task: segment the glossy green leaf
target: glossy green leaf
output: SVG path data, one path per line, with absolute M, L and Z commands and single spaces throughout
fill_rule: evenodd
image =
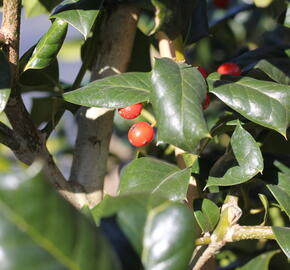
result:
M 137 253 L 141 256 L 143 248 L 143 241 L 144 229 L 146 221 L 150 212 L 154 208 L 168 200 L 157 196 L 153 198 L 150 193 L 139 193 L 137 194 L 121 194 L 120 196 L 116 197 L 105 196 L 104 200 L 98 205 L 92 209 L 92 214 L 96 223 L 99 224 L 101 218 L 108 217 L 115 215 L 118 224 L 133 246 Z
M 103 4 L 103 0 L 65 0 L 57 7 L 51 18 L 57 18 L 67 22 L 78 30 L 82 34 L 87 38 L 94 23 L 99 13 L 99 11 Z
M 272 229 L 276 238 L 277 242 L 282 250 L 288 258 L 289 260 L 290 258 L 290 228 L 280 227 L 272 227 Z
M 218 207 L 215 203 L 210 200 L 205 198 L 206 199 L 198 199 L 194 200 L 193 209 L 194 207 L 194 215 L 198 224 L 204 233 L 205 232 L 209 232 L 213 231 L 219 219 L 220 211 Z
M 150 158 L 140 158 L 133 161 L 122 171 L 119 190 L 121 194 L 124 193 L 133 193 L 148 192 L 152 194 L 162 196 L 171 200 L 176 200 L 180 201 L 186 199 L 186 195 L 187 191 L 191 172 L 190 168 L 182 170 L 175 166 L 170 164 L 156 159 Z
M 273 250 L 275 251 L 270 251 L 262 254 L 258 256 L 251 260 L 243 266 L 241 268 L 237 268 L 237 270 L 251 270 L 255 269 L 260 270 L 268 270 L 269 268 L 269 264 L 272 257 L 278 253 L 279 253 L 279 250 Z
M 279 83 L 289 85 L 290 83 L 290 73 L 289 68 L 290 70 L 289 58 L 274 58 L 264 59 L 260 61 L 253 67 L 262 71 L 267 74 L 270 78 Z
M 231 138 L 231 145 L 235 158 L 239 165 L 228 169 L 223 176 L 218 177 L 210 176 L 207 183 L 207 187 L 212 186 L 228 186 L 240 184 L 249 180 L 254 177 L 258 173 L 263 171 L 263 158 L 260 149 L 258 145 L 252 136 L 239 124 L 238 124 Z
M 156 60 L 152 73 L 152 78 L 153 88 L 151 94 L 151 100 L 154 112 L 157 119 L 158 131 L 158 140 L 167 143 L 172 144 L 188 152 L 194 152 L 198 144 L 201 139 L 210 136 L 203 114 L 202 105 L 206 95 L 207 87 L 203 78 L 200 73 L 196 68 L 185 65 L 180 65 L 169 59 L 163 58 Z
M 23 72 L 23 70 L 27 64 L 33 53 L 35 49 L 36 45 L 34 45 L 28 50 L 24 53 L 20 60 L 19 66 L 20 74 L 19 82 L 22 87 L 21 88 L 22 92 L 29 91 L 38 90 L 56 91 L 60 91 L 62 88 L 59 82 L 59 67 L 57 59 L 52 60 L 50 64 L 46 67 L 42 69 L 30 69 Z
M 117 75 L 94 81 L 81 88 L 74 91 L 69 92 L 63 95 L 65 100 L 72 103 L 84 106 L 93 107 L 118 108 L 124 107 L 130 105 L 141 102 L 148 101 L 151 88 L 152 88 L 151 84 L 150 75 L 149 73 L 143 73 L 133 72 L 131 73 L 125 73 Z
M 143 243 L 144 248 L 142 254 L 142 261 L 145 269 L 172 270 L 183 270 L 188 269 L 188 265 L 194 249 L 195 232 L 194 229 L 194 220 L 192 214 L 188 208 L 182 204 L 172 203 L 165 203 L 155 208 L 150 212 L 146 222 Z
M 209 87 L 210 91 L 230 107 L 245 117 L 254 122 L 261 125 L 277 131 L 285 136 L 287 127 L 289 122 L 290 94 L 290 86 L 283 85 L 272 82 L 258 80 L 247 77 L 227 76 L 216 73 L 212 73 L 208 78 Z
M 6 105 L 10 95 L 11 90 L 10 87 L 10 79 L 11 81 L 10 74 L 10 66 L 8 61 L 5 55 L 1 49 L 0 54 L 0 114 L 4 109 Z
M 275 198 L 277 200 L 279 204 L 286 213 L 290 219 L 290 195 L 283 189 L 277 185 L 267 185 L 267 187 L 271 192 Z
M 44 0 L 46 1 L 40 0 L 23 0 L 22 3 L 25 9 L 25 14 L 28 18 L 29 17 L 37 16 L 44 13 L 50 13 L 55 6 L 59 4 L 62 0 L 48 0 L 50 1 Z
M 117 222 L 124 233 L 132 244 L 137 253 L 141 255 L 143 247 L 142 245 L 144 229 L 145 224 L 148 212 L 152 207 L 152 202 L 150 198 L 149 194 L 142 194 L 130 194 L 114 197 L 106 196 L 103 201 L 92 210 L 92 214 L 96 223 L 99 224 L 101 218 L 108 217 L 115 215 Z
M 25 66 L 23 71 L 30 69 L 42 69 L 46 67 L 53 61 L 54 61 L 62 45 L 66 35 L 67 31 L 67 24 L 64 20 L 56 19 L 52 24 L 47 33 L 40 39 L 35 48 L 31 57 Z
M 38 172 L 40 168 L 38 164 L 35 164 L 26 171 L 17 175 L 0 175 L 0 226 L 1 230 L 0 239 L 0 246 L 1 252 L 6 255 L 1 257 L 1 270 L 21 269 L 25 270 L 32 269 L 45 270 L 49 269 L 100 270 L 109 270 L 119 269 L 115 256 L 99 230 L 73 207 L 61 198 Z

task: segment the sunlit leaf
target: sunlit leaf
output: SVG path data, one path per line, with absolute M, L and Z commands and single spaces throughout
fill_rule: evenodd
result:
M 54 60 L 58 53 L 62 45 L 67 32 L 67 24 L 64 20 L 56 19 L 52 24 L 47 33 L 40 39 L 35 48 L 31 57 L 25 66 L 23 71 L 30 69 L 42 69 L 46 67 Z
M 147 101 L 149 100 L 150 91 L 152 87 L 149 73 L 141 73 L 133 72 L 131 73 L 125 73 L 118 75 L 112 76 L 102 79 L 94 81 L 79 89 L 64 94 L 64 99 L 69 102 L 80 105 L 91 107 L 120 108 L 137 103 Z
M 198 144 L 201 139 L 210 136 L 203 114 L 202 105 L 206 95 L 207 87 L 201 74 L 196 68 L 185 65 L 179 65 L 167 58 L 156 59 L 155 65 L 152 72 L 152 77 L 153 89 L 151 93 L 151 101 L 153 105 L 154 113 L 157 119 L 158 131 L 158 141 L 169 143 L 189 152 L 194 152 Z
M 182 200 L 186 199 L 186 195 L 188 187 L 190 176 L 190 169 L 180 170 L 175 166 L 165 162 L 156 159 L 150 158 L 140 158 L 131 162 L 122 172 L 121 177 L 121 181 L 119 189 L 121 194 L 124 193 L 131 193 L 150 192 L 153 196 L 154 194 L 165 197 L 171 200 Z

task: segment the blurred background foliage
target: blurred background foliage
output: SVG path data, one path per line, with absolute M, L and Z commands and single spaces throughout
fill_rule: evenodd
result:
M 231 0 L 227 9 L 217 8 L 212 0 L 208 0 L 205 15 L 208 19 L 208 29 L 203 23 L 194 26 L 201 31 L 188 38 L 197 42 L 190 42 L 185 46 L 188 62 L 193 65 L 205 67 L 209 72 L 213 72 L 221 63 L 233 60 L 240 64 L 244 72 L 248 72 L 247 57 L 239 58 L 242 54 L 261 48 L 268 48 L 271 54 L 271 48 L 290 48 L 290 29 L 284 26 L 285 18 L 284 8 L 288 3 L 282 0 L 273 0 L 267 7 L 258 8 L 249 0 L 242 1 Z M 115 196 L 120 169 L 136 156 L 149 155 L 174 163 L 174 152 L 165 144 L 155 145 L 154 143 L 137 151 L 131 147 L 127 139 L 127 131 L 132 123 L 144 120 L 144 115 L 133 120 L 125 120 L 116 113 L 114 130 L 108 163 L 107 183 L 106 192 Z M 48 15 L 61 0 L 23 0 L 25 17 L 22 27 L 22 54 L 38 40 L 48 27 Z M 48 148 L 54 156 L 65 176 L 69 175 L 76 132 L 76 125 L 74 117 L 70 112 L 66 112 L 60 123 L 48 141 Z M 42 127 L 49 121 L 62 104 L 56 96 L 57 89 L 53 86 L 47 84 L 44 88 L 27 87 L 24 100 L 32 115 L 36 124 Z M 216 257 L 221 269 L 236 269 L 255 256 L 268 250 L 273 250 L 273 246 L 278 247 L 275 241 L 245 241 L 227 245 Z M 290 168 L 290 141 L 285 141 L 280 135 L 271 131 L 267 133 L 261 133 L 259 139 L 266 161 L 263 179 L 270 183 L 277 177 L 278 170 L 274 163 L 276 159 Z M 76 72 L 81 64 L 81 50 L 85 43 L 83 37 L 70 27 L 68 36 L 58 56 L 60 80 L 60 84 L 64 88 L 72 84 Z M 249 191 L 250 197 L 245 196 L 242 201 L 244 212 L 242 222 L 247 225 L 263 223 L 265 206 L 257 194 L 262 193 L 258 180 L 245 185 L 245 194 Z M 203 154 L 196 169 L 202 182 L 208 177 L 207 173 L 219 156 L 223 154 L 229 143 L 232 131 L 220 132 L 212 141 Z M 149 52 L 156 46 L 156 41 L 153 36 L 145 37 L 143 24 L 138 31 L 131 61 L 129 71 L 147 71 L 151 69 Z M 0 176 L 11 177 L 23 172 L 28 169 L 15 159 L 11 151 L 4 146 L 0 145 Z M 278 226 L 290 226 L 289 221 L 284 212 L 280 212 L 278 204 L 270 203 L 267 210 L 266 224 L 272 224 Z M 224 113 L 225 105 L 212 96 L 212 103 L 205 113 L 209 126 L 213 126 Z M 281 253 L 277 253 L 271 261 L 269 269 L 289 269 L 286 257 Z M 4 267 L 1 263 L 4 258 L 0 248 L 0 268 L 4 270 L 21 269 L 19 265 Z M 7 229 L 15 231 L 15 238 L 19 234 L 21 240 L 21 228 L 9 228 L 1 223 L 2 232 Z M 36 23 L 42 26 L 38 32 L 31 31 Z M 63 269 L 52 265 L 48 268 L 37 267 L 33 269 Z M 8 124 L 5 114 L 1 114 L 0 121 Z M 86 73 L 84 83 L 89 82 L 90 72 Z M 225 117 L 231 117 L 232 112 L 228 107 Z M 68 210 L 62 209 L 68 215 L 72 210 L 67 206 Z M 47 254 L 43 252 L 39 255 L 46 259 Z M 151 112 L 151 106 L 147 105 L 146 109 Z M 4 204 L 0 198 L 0 207 Z M 24 187 L 19 192 L 26 192 Z M 26 250 L 31 243 L 21 250 Z M 44 207 L 43 212 L 49 211 Z M 0 241 L 7 241 L 1 237 Z M 6 190 L 1 186 L 1 191 Z M 151 26 L 147 22 L 146 27 Z M 14 239 L 8 239 L 13 243 Z M 39 203 L 36 198 L 35 204 Z

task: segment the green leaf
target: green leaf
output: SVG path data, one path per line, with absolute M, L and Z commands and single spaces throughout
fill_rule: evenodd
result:
M 230 107 L 248 119 L 256 123 L 279 132 L 285 137 L 286 135 L 286 130 L 289 122 L 290 94 L 290 86 L 283 85 L 271 82 L 258 80 L 247 77 L 227 76 L 214 73 L 208 77 L 209 90 Z
M 290 258 L 290 228 L 280 227 L 272 227 L 272 229 L 276 238 L 277 242 L 282 250 L 288 258 L 289 260 Z
M 37 16 L 44 13 L 50 13 L 55 6 L 59 4 L 62 0 L 51 0 L 47 1 L 39 0 L 23 0 L 22 2 L 25 9 L 25 13 L 27 17 L 30 17 Z
M 290 168 L 287 167 L 287 166 L 280 162 L 276 160 L 275 162 L 274 160 L 274 164 L 282 173 L 287 175 L 290 176 Z
M 165 203 L 155 208 L 150 212 L 146 222 L 143 243 L 144 248 L 142 254 L 142 261 L 145 269 L 172 270 L 184 270 L 188 268 L 189 261 L 192 255 L 194 248 L 195 233 L 194 228 L 194 219 L 189 209 L 185 205 L 174 203 Z
M 275 198 L 278 202 L 279 204 L 286 213 L 290 219 L 290 195 L 283 189 L 277 185 L 270 185 L 270 184 L 266 186 L 271 192 Z
M 5 270 L 18 269 L 36 269 L 40 270 L 53 269 L 70 269 L 79 270 L 83 269 L 92 270 L 109 270 L 119 269 L 114 255 L 105 239 L 99 230 L 73 207 L 61 198 L 38 172 L 41 168 L 38 164 L 34 164 L 26 171 L 19 173 L 19 175 L 0 175 L 0 226 L 1 230 L 0 239 L 0 245 L 3 256 L 1 258 L 1 269 Z
M 274 255 L 275 255 L 281 251 L 278 250 L 273 250 L 275 251 L 270 251 L 262 254 L 258 256 L 251 260 L 243 266 L 240 268 L 237 269 L 239 270 L 251 270 L 255 269 L 260 270 L 268 270 L 270 261 Z
M 195 6 L 196 1 L 190 0 L 151 0 L 151 2 L 155 8 L 155 24 L 153 29 L 150 34 L 152 34 L 158 31 L 161 31 L 167 34 L 170 39 L 172 40 L 176 38 L 181 34 L 185 32 L 188 27 L 190 23 L 192 12 Z
M 202 104 L 206 95 L 207 87 L 201 74 L 196 68 L 185 65 L 179 65 L 167 58 L 157 59 L 156 60 L 152 73 L 152 78 L 153 88 L 151 94 L 151 101 L 153 105 L 153 109 L 157 119 L 158 131 L 158 141 L 162 141 L 166 143 L 172 144 L 188 152 L 194 152 L 200 140 L 206 137 L 210 137 L 208 129 L 203 115 Z
M 3 110 L 4 110 L 9 98 L 11 90 L 10 85 L 11 78 L 10 77 L 10 66 L 8 61 L 5 55 L 1 49 L 0 54 L 0 115 Z
M 94 107 L 119 108 L 141 102 L 148 101 L 151 88 L 152 88 L 151 84 L 150 75 L 149 73 L 143 73 L 133 72 L 131 73 L 125 73 L 117 75 L 94 81 L 81 88 L 74 91 L 69 92 L 63 95 L 64 99 L 69 102 L 83 106 Z
M 245 182 L 249 180 L 254 177 L 258 173 L 263 171 L 263 160 L 262 155 L 260 149 L 258 145 L 252 136 L 239 124 L 238 124 L 231 138 L 231 146 L 236 159 L 239 165 L 228 169 L 222 177 L 216 177 L 210 176 L 207 183 L 207 187 L 212 186 L 230 186 L 240 184 Z
M 260 61 L 253 67 L 262 71 L 267 74 L 270 78 L 279 83 L 289 85 L 290 83 L 290 73 L 289 71 L 290 67 L 289 58 L 274 58 L 264 59 Z
M 195 199 L 193 204 L 194 210 L 194 215 L 199 225 L 203 232 L 209 232 L 213 231 L 219 219 L 220 211 L 218 207 L 215 203 L 210 200 L 205 198 L 206 199 Z
M 148 192 L 154 195 L 156 194 L 162 196 L 171 200 L 175 200 L 180 201 L 186 199 L 186 195 L 187 191 L 191 172 L 190 168 L 182 170 L 175 166 L 170 164 L 156 159 L 150 158 L 140 158 L 133 161 L 122 171 L 120 185 L 119 190 L 120 194 L 129 193 L 133 193 Z
M 48 66 L 51 62 L 55 60 L 55 58 L 60 50 L 66 35 L 67 31 L 67 24 L 64 20 L 56 19 L 52 24 L 47 33 L 40 39 L 35 48 L 31 57 L 25 66 L 23 71 L 30 69 L 42 69 Z
M 192 10 L 191 19 L 190 17 L 188 28 L 187 26 L 184 32 L 183 31 L 184 40 L 184 44 L 188 45 L 193 43 L 208 35 L 209 34 L 209 30 L 207 12 L 207 1 L 201 0 L 197 0 L 195 6 Z
M 103 0 L 65 0 L 57 7 L 51 18 L 57 18 L 65 21 L 71 25 L 75 28 L 86 38 L 87 38 L 98 15 L 103 3 Z
M 64 102 L 62 99 L 53 97 L 41 97 L 39 98 L 33 98 L 32 101 L 31 117 L 36 126 L 38 126 L 42 123 L 50 121 L 54 122 L 55 116 L 60 109 L 64 108 Z
M 138 194 L 131 194 L 121 195 L 117 197 L 112 197 L 106 196 L 103 201 L 92 210 L 92 214 L 98 224 L 101 217 L 109 217 L 115 214 L 117 223 L 132 244 L 137 253 L 142 257 L 146 269 L 152 269 L 153 265 L 159 263 L 168 269 L 186 269 L 185 267 L 188 263 L 194 248 L 195 233 L 194 228 L 194 221 L 192 213 L 184 204 L 174 203 L 167 201 L 163 198 L 157 197 L 153 197 L 147 193 L 140 193 Z M 171 243 L 166 246 L 165 243 Z M 162 246 L 161 250 L 158 248 Z
M 117 222 L 124 233 L 132 244 L 137 253 L 141 255 L 143 247 L 143 240 L 144 228 L 146 221 L 147 216 L 150 210 L 166 200 L 157 198 L 153 200 L 150 194 L 142 193 L 138 194 L 127 194 L 116 197 L 105 196 L 104 200 L 98 205 L 92 209 L 92 214 L 96 223 L 99 224 L 101 218 L 108 217 L 115 215 Z
M 283 189 L 287 194 L 290 198 L 290 175 L 286 174 L 278 173 L 278 184 L 279 188 Z

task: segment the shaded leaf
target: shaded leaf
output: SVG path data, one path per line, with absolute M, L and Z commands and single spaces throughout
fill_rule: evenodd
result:
M 142 254 L 142 261 L 146 269 L 171 270 L 179 269 L 180 270 L 187 269 L 194 247 L 195 234 L 194 227 L 194 219 L 189 209 L 185 205 L 174 203 L 165 203 L 155 208 L 150 212 L 146 222 L 143 243 L 144 248 Z
M 158 141 L 169 143 L 189 152 L 194 152 L 199 142 L 202 138 L 209 137 L 209 132 L 203 115 L 202 104 L 206 95 L 207 87 L 201 74 L 196 68 L 185 65 L 179 65 L 167 58 L 156 59 L 155 65 L 152 72 L 152 78 L 153 88 L 151 94 L 151 101 L 153 105 L 153 109 L 157 119 L 158 129 Z
M 10 85 L 10 79 L 11 81 L 10 74 L 10 66 L 8 61 L 5 55 L 1 49 L 0 54 L 0 115 L 3 110 L 4 110 L 9 98 L 11 90 Z
M 59 109 L 64 108 L 64 101 L 61 99 L 53 97 L 42 97 L 40 98 L 33 98 L 32 103 L 31 115 L 32 119 L 36 126 L 39 126 L 41 123 L 51 121 L 53 122 L 55 116 Z
M 277 131 L 285 137 L 286 131 L 289 121 L 290 95 L 290 86 L 283 85 L 272 82 L 258 80 L 247 77 L 227 76 L 214 73 L 208 77 L 209 90 L 230 107 L 245 117 L 254 122 L 261 125 Z
M 209 232 L 213 231 L 219 219 L 220 211 L 218 207 L 215 203 L 210 200 L 205 198 L 206 199 L 198 199 L 194 200 L 194 206 L 193 204 L 194 211 L 194 215 L 199 225 L 203 232 Z
M 289 260 L 290 258 L 290 228 L 280 227 L 272 227 L 272 229 L 276 238 L 277 242 L 282 250 L 288 258 Z
M 175 166 L 170 164 L 156 159 L 150 158 L 140 158 L 133 161 L 122 171 L 119 190 L 121 194 L 124 193 L 133 193 L 148 192 L 152 194 L 162 196 L 171 200 L 182 200 L 186 199 L 186 195 L 187 191 L 191 172 L 190 168 L 182 170 Z
M 187 45 L 191 44 L 195 42 L 208 35 L 209 34 L 209 30 L 207 14 L 207 1 L 205 0 L 197 0 L 195 8 L 192 11 L 191 17 L 189 21 L 189 25 L 188 26 L 183 33 L 184 39 L 184 43 Z
M 99 13 L 99 11 L 103 4 L 103 0 L 65 0 L 58 6 L 51 17 L 52 18 L 57 18 L 67 22 L 75 28 L 82 34 L 87 38 L 94 23 Z
M 253 137 L 239 124 L 238 124 L 231 138 L 231 145 L 235 158 L 239 165 L 228 169 L 222 177 L 218 177 L 210 176 L 207 183 L 207 187 L 212 186 L 229 186 L 233 185 L 240 184 L 249 180 L 254 177 L 258 173 L 263 171 L 263 160 L 261 152 L 259 147 Z
M 267 74 L 270 78 L 279 83 L 284 84 L 290 84 L 290 74 L 289 69 L 290 67 L 289 58 L 274 58 L 264 59 L 260 61 L 253 67 L 262 71 Z
M 275 251 L 270 251 L 262 254 L 249 261 L 249 262 L 240 268 L 237 269 L 240 270 L 251 270 L 255 269 L 260 270 L 268 270 L 270 261 L 274 255 L 275 255 L 281 251 L 277 250 L 273 250 Z
M 32 55 L 27 63 L 23 69 L 23 71 L 30 69 L 42 69 L 46 67 L 54 60 L 58 53 L 62 45 L 67 32 L 67 24 L 64 20 L 56 19 L 52 24 L 47 33 L 40 39 L 35 48 Z
M 101 218 L 108 217 L 116 215 L 116 219 L 118 224 L 131 243 L 137 253 L 141 256 L 143 245 L 142 246 L 144 228 L 148 212 L 152 207 L 152 202 L 150 198 L 149 194 L 128 194 L 123 196 L 114 197 L 106 196 L 102 202 L 94 208 L 92 210 L 92 214 L 96 223 L 99 224 Z
M 0 223 L 1 231 L 5 230 L 5 234 L 0 233 L 0 246 L 2 253 L 6 255 L 1 257 L 1 269 L 5 270 L 16 269 L 32 269 L 34 265 L 36 269 L 72 269 L 79 270 L 83 269 L 94 270 L 107 270 L 119 269 L 115 257 L 108 244 L 98 229 L 74 208 L 61 198 L 43 178 L 39 172 L 40 167 L 36 164 L 29 168 L 28 171 L 17 175 L 0 175 Z
M 151 2 L 155 8 L 155 24 L 153 29 L 150 34 L 153 34 L 159 31 L 166 33 L 171 40 L 175 39 L 179 35 L 186 31 L 190 22 L 193 8 L 195 7 L 196 1 L 190 0 L 151 0 Z
M 278 202 L 279 204 L 286 213 L 290 219 L 290 195 L 285 191 L 283 189 L 276 185 L 270 185 L 270 184 L 266 186 L 271 192 L 275 198 Z
M 67 93 L 63 95 L 65 100 L 72 103 L 84 106 L 93 107 L 118 108 L 124 107 L 130 105 L 141 102 L 148 101 L 149 99 L 149 94 L 152 87 L 149 73 L 141 73 L 133 72 L 131 73 L 125 73 L 117 75 L 94 81 L 81 88 Z

